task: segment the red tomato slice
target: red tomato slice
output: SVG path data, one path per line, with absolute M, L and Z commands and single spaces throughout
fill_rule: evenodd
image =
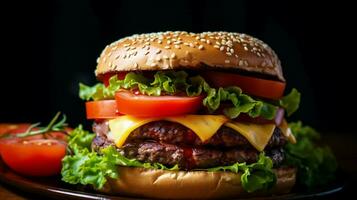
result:
M 117 106 L 117 104 L 115 100 L 103 100 L 99 101 L 94 101 L 86 102 L 86 113 L 87 119 L 105 119 L 114 118 L 121 115 L 118 111 Z
M 184 96 L 157 96 L 137 95 L 125 90 L 121 90 L 116 93 L 115 97 L 117 104 L 118 111 L 123 114 L 126 114 L 141 117 L 154 117 L 169 116 L 187 114 L 195 113 L 201 108 L 203 96 L 190 97 Z
M 214 87 L 223 87 L 236 86 L 240 87 L 243 91 L 245 93 L 259 97 L 271 99 L 280 99 L 283 95 L 285 89 L 286 83 L 271 80 L 267 80 L 259 78 L 244 76 L 237 74 L 232 73 L 216 72 L 208 71 L 201 74 L 209 84 L 210 84 Z
M 4 124 L 0 124 L 0 135 L 6 134 L 8 133 L 13 134 L 25 132 L 31 124 L 27 123 L 12 124 L 10 123 L 2 123 Z
M 31 140 L 14 138 L 16 139 L 0 140 L 1 150 L 1 154 L 2 158 L 7 165 L 14 171 L 24 175 L 33 176 L 49 176 L 59 174 L 61 170 L 61 159 L 65 156 L 66 152 L 66 144 L 57 140 L 49 139 L 35 139 Z

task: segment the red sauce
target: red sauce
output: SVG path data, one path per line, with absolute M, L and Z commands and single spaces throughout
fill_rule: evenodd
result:
M 193 151 L 192 147 L 183 147 L 184 153 L 184 157 L 186 161 L 186 167 L 187 169 L 191 169 L 196 165 L 194 160 L 193 157 Z
M 195 141 L 197 137 L 195 133 L 191 130 L 190 130 L 186 132 L 184 140 L 185 142 L 183 143 L 188 144 L 194 144 Z

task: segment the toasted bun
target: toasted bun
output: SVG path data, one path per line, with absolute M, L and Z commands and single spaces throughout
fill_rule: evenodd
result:
M 112 72 L 144 70 L 150 70 L 187 69 L 196 70 L 204 68 L 225 69 L 231 69 L 257 73 L 268 75 L 278 80 L 285 81 L 283 75 L 279 59 L 273 50 L 266 44 L 260 40 L 245 34 L 222 32 L 189 33 L 185 32 L 162 32 L 158 33 L 135 35 L 121 39 L 107 46 L 103 51 L 97 62 L 96 76 L 100 79 L 101 75 Z
M 165 199 L 205 199 L 228 198 L 234 198 L 250 196 L 258 196 L 263 195 L 288 193 L 295 183 L 296 175 L 296 170 L 293 168 L 282 168 L 275 170 L 277 177 L 277 183 L 272 190 L 258 193 L 248 193 L 242 188 L 239 174 L 226 172 L 182 171 L 172 171 L 137 168 L 119 167 L 120 178 L 116 179 L 109 179 L 105 186 L 101 191 L 106 193 L 137 197 Z

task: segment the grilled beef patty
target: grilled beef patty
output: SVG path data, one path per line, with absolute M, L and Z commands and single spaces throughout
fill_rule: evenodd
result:
M 230 165 L 239 162 L 243 162 L 252 163 L 258 160 L 259 152 L 251 146 L 249 142 L 242 136 L 231 128 L 225 127 L 221 127 L 215 135 L 207 141 L 203 142 L 189 129 L 178 123 L 162 121 L 158 121 L 149 123 L 138 128 L 132 132 L 122 147 L 117 149 L 128 158 L 135 158 L 142 162 L 159 163 L 169 166 L 179 165 L 180 169 L 189 169 L 206 168 L 218 166 Z M 272 158 L 274 165 L 278 165 L 284 160 L 284 154 L 282 148 L 286 141 L 279 128 L 276 128 L 265 150 L 265 154 Z M 109 140 L 106 136 L 109 130 L 107 122 L 93 124 L 93 129 L 97 135 L 92 144 L 92 147 L 97 150 L 108 145 L 114 145 L 113 141 Z
M 199 146 L 211 147 L 228 148 L 232 147 L 247 148 L 253 148 L 246 138 L 241 135 L 234 130 L 228 127 L 223 126 L 209 139 L 203 142 L 200 139 L 192 130 L 180 124 L 174 122 L 162 121 L 156 121 L 144 125 L 134 130 L 129 136 L 125 142 L 134 142 L 137 140 L 141 141 L 144 140 L 153 140 L 164 143 L 180 145 Z M 279 128 L 275 128 L 274 132 L 271 138 L 266 147 L 267 148 L 279 147 L 285 145 L 286 140 Z M 100 123 L 95 123 L 93 127 L 94 132 L 98 135 L 106 135 L 109 130 L 108 124 L 105 122 Z

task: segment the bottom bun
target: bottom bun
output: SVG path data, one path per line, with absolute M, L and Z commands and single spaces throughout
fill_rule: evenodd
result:
M 228 198 L 232 198 L 252 196 L 260 196 L 264 195 L 288 193 L 295 183 L 296 177 L 296 168 L 281 168 L 273 170 L 277 176 L 277 183 L 270 191 L 247 193 L 241 185 L 240 174 L 228 172 L 216 172 L 194 171 L 175 171 L 159 170 L 139 168 L 120 167 L 119 170 L 120 177 L 117 179 L 108 179 L 108 180 L 101 192 L 112 194 L 116 194 L 128 196 L 139 197 L 163 199 L 205 199 Z

